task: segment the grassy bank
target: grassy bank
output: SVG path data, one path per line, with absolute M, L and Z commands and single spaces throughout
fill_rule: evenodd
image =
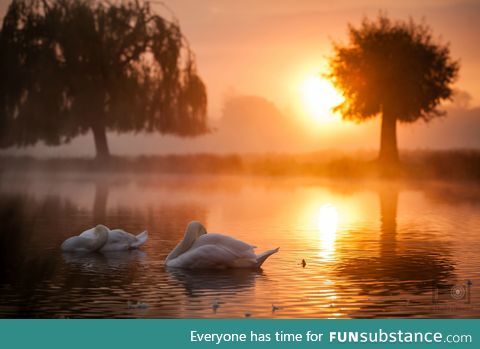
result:
M 5 172 L 105 172 L 150 173 L 237 174 L 280 176 L 311 176 L 349 178 L 366 178 L 382 176 L 383 171 L 376 161 L 373 154 L 353 154 L 347 155 L 324 153 L 289 155 L 285 154 L 247 155 L 221 155 L 205 154 L 125 157 L 113 157 L 109 162 L 100 162 L 93 159 L 81 158 L 63 158 L 41 159 L 30 157 L 0 156 L 0 171 Z M 414 151 L 402 153 L 402 162 L 399 167 L 388 169 L 389 174 L 402 178 L 425 179 L 460 180 L 480 181 L 480 150 L 457 150 L 455 151 Z

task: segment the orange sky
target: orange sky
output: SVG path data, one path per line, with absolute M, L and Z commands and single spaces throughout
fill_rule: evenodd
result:
M 380 10 L 385 11 L 393 18 L 404 19 L 410 16 L 418 20 L 424 18 L 438 36 L 445 42 L 450 42 L 452 56 L 461 60 L 460 78 L 456 84 L 457 89 L 467 92 L 471 97 L 469 108 L 480 107 L 480 47 L 475 43 L 480 34 L 480 1 L 435 0 L 417 1 L 342 0 L 329 1 L 307 0 L 243 0 L 164 0 L 166 4 L 175 12 L 197 58 L 199 71 L 207 86 L 209 101 L 209 118 L 214 121 L 220 119 L 223 103 L 226 97 L 234 95 L 256 95 L 273 102 L 281 113 L 292 118 L 303 118 L 298 115 L 301 82 L 325 67 L 325 60 L 331 53 L 331 41 L 341 41 L 346 39 L 347 23 L 358 24 L 363 16 L 376 16 Z M 315 127 L 322 141 L 314 142 L 300 150 L 315 150 L 320 148 L 375 149 L 378 143 L 376 139 L 377 126 L 375 122 L 362 126 L 344 123 Z M 155 153 L 158 148 L 162 152 L 189 151 L 190 146 L 196 149 L 206 140 L 174 140 L 159 136 L 140 137 L 111 135 L 112 151 L 118 153 L 142 152 Z M 87 139 L 74 141 L 70 146 L 47 150 L 51 155 L 92 153 L 85 150 L 85 145 L 91 143 L 91 135 L 86 135 Z M 410 148 L 440 147 L 432 137 L 432 143 L 408 143 Z M 400 146 L 415 132 L 415 127 L 400 134 Z M 357 139 L 346 145 L 331 139 Z M 4 12 L 9 1 L 0 0 L 0 12 Z M 153 5 L 159 12 L 168 16 L 168 12 L 159 5 Z M 472 145 L 453 142 L 452 146 L 459 147 Z
M 260 95 L 276 103 L 281 110 L 294 103 L 299 82 L 305 74 L 313 73 L 322 68 L 322 64 L 331 53 L 331 41 L 345 40 L 347 23 L 357 24 L 364 15 L 376 16 L 380 10 L 386 10 L 390 17 L 404 19 L 410 16 L 418 20 L 424 18 L 442 40 L 450 43 L 453 56 L 461 59 L 462 67 L 457 87 L 472 94 L 474 106 L 480 103 L 480 49 L 474 42 L 480 35 L 478 20 L 480 16 L 480 3 L 476 1 L 374 1 L 370 0 L 350 1 L 287 0 L 237 1 L 213 0 L 202 1 L 186 0 L 166 1 L 177 14 L 183 29 L 197 55 L 200 71 L 208 85 L 211 117 L 219 117 L 222 96 L 231 89 L 239 93 Z

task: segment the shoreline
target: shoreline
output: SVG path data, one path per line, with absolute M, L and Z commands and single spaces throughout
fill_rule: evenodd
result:
M 220 175 L 240 175 L 292 177 L 308 177 L 357 179 L 381 179 L 385 178 L 423 180 L 480 181 L 480 150 L 451 150 L 447 151 L 405 151 L 401 157 L 401 163 L 393 168 L 382 166 L 372 157 L 351 155 L 337 155 L 325 160 L 321 153 L 305 154 L 271 154 L 241 155 L 237 154 L 223 155 L 212 154 L 133 156 L 114 156 L 106 162 L 99 161 L 93 158 L 37 158 L 30 156 L 15 156 L 8 155 L 0 156 L 0 173 L 24 173 L 31 172 L 54 173 L 63 172 L 96 173 L 120 173 L 139 174 L 143 173 L 162 174 L 197 174 Z

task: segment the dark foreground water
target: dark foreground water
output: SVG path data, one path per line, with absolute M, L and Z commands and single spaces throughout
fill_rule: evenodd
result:
M 411 317 L 480 317 L 480 187 L 472 184 L 373 182 L 238 177 L 43 175 L 20 176 L 3 174 L 0 183 L 0 317 L 154 317 L 158 318 L 187 317 L 269 317 L 278 318 Z M 228 272 L 165 270 L 162 260 L 182 236 L 187 223 L 193 219 L 203 221 L 209 231 L 226 233 L 257 246 L 259 251 L 279 246 L 281 251 L 266 262 L 262 271 L 232 271 Z M 64 239 L 98 223 L 137 233 L 147 228 L 151 238 L 142 250 L 120 253 L 77 255 L 62 254 L 58 248 Z M 146 308 L 130 309 L 127 302 L 142 302 Z

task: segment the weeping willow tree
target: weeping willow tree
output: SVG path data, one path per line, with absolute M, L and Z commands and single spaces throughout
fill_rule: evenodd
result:
M 349 26 L 349 42 L 345 44 L 336 44 L 334 48 L 335 53 L 330 62 L 332 69 L 331 78 L 333 82 L 345 95 L 345 101 L 337 107 L 345 119 L 361 122 L 377 116 L 382 118 L 380 149 L 379 160 L 383 163 L 396 163 L 399 159 L 396 132 L 397 122 L 411 123 L 421 119 L 428 121 L 443 114 L 438 108 L 439 103 L 452 96 L 452 85 L 458 73 L 459 64 L 450 57 L 449 46 L 436 42 L 433 38 L 431 29 L 426 25 L 413 22 L 392 21 L 386 15 L 380 15 L 376 22 L 365 19 L 358 28 Z
M 40 141 L 48 145 L 58 145 L 67 143 L 77 136 L 92 131 L 97 157 L 105 160 L 110 154 L 107 139 L 107 131 L 126 132 L 156 132 L 181 136 L 196 136 L 208 131 L 206 120 L 206 89 L 196 71 L 195 60 L 180 30 L 178 22 L 166 20 L 153 11 L 148 2 L 128 1 L 110 3 L 85 0 L 18 0 L 11 3 L 4 18 L 0 34 L 0 147 L 23 147 L 33 145 Z

